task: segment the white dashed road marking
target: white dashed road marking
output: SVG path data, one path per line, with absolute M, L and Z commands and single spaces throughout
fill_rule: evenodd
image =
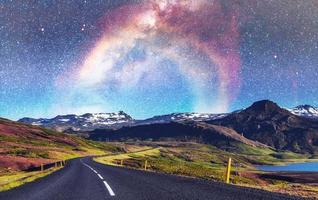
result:
M 103 177 L 99 174 L 97 174 L 102 181 L 103 179 Z
M 114 192 L 113 191 L 106 181 L 103 181 L 104 184 L 108 190 L 111 196 L 115 196 Z
M 91 170 L 96 174 L 97 174 L 100 179 L 104 181 L 103 182 L 110 195 L 111 196 L 115 196 L 115 194 L 111 188 L 110 186 L 99 173 L 90 166 L 85 163 L 81 160 L 80 160 L 83 165 L 87 167 Z

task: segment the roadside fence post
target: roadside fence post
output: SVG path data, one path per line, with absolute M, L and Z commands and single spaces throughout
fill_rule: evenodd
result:
M 148 162 L 146 159 L 144 165 L 144 170 L 147 170 L 147 166 Z
M 228 160 L 228 162 L 226 172 L 226 183 L 229 184 L 230 182 L 231 167 L 231 156 Z

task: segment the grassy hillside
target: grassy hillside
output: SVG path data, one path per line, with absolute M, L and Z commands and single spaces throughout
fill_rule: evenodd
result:
M 318 191 L 314 186 L 302 185 L 296 185 L 298 190 L 294 190 L 295 185 L 287 182 L 261 178 L 260 173 L 254 169 L 254 164 L 280 164 L 288 162 L 297 162 L 307 160 L 307 156 L 290 152 L 278 152 L 268 148 L 264 148 L 254 147 L 243 144 L 238 145 L 235 151 L 231 152 L 225 151 L 210 145 L 185 142 L 141 142 L 137 143 L 125 143 L 131 146 L 134 144 L 136 147 L 136 151 L 122 154 L 99 157 L 95 158 L 95 161 L 110 165 L 121 165 L 132 168 L 143 169 L 146 159 L 149 170 L 158 171 L 167 173 L 201 178 L 219 181 L 224 181 L 226 164 L 230 156 L 233 161 L 233 169 L 231 179 L 231 183 L 249 187 L 254 187 L 279 192 L 287 193 L 297 195 L 313 197 L 318 195 Z
M 10 121 L 5 119 L 0 119 L 0 191 L 10 188 L 43 176 L 55 170 L 52 169 L 42 172 L 27 172 L 30 168 L 38 167 L 42 164 L 46 164 L 78 157 L 90 155 L 102 155 L 120 152 L 124 150 L 111 144 L 88 141 L 77 137 L 55 132 L 50 130 L 34 126 Z
M 192 176 L 194 175 L 203 178 L 208 178 L 210 177 L 217 180 L 224 180 L 224 169 L 227 163 L 229 157 L 231 157 L 233 161 L 235 171 L 255 171 L 255 164 L 282 164 L 288 162 L 297 162 L 308 159 L 303 155 L 297 154 L 290 152 L 277 152 L 269 148 L 264 148 L 254 147 L 242 144 L 237 146 L 235 151 L 231 152 L 222 150 L 214 146 L 196 143 L 184 142 L 139 142 L 139 150 L 122 154 L 105 156 L 95 158 L 96 161 L 113 165 L 119 165 L 123 159 L 125 166 L 140 167 L 144 165 L 144 161 L 147 160 L 151 169 L 172 173 Z M 277 154 L 281 155 L 285 159 L 278 158 Z

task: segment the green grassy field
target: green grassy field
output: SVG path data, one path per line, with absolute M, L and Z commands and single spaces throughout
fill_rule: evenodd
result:
M 310 155 L 302 155 L 289 152 L 277 152 L 268 148 L 257 148 L 241 144 L 237 145 L 235 152 L 229 152 L 221 150 L 213 146 L 194 143 L 181 143 L 167 142 L 149 143 L 148 142 L 136 144 L 137 151 L 133 151 L 122 154 L 98 157 L 94 158 L 95 161 L 105 164 L 123 166 L 142 170 L 147 159 L 147 169 L 172 174 L 195 177 L 218 181 L 224 181 L 227 162 L 229 157 L 233 159 L 232 164 L 231 183 L 248 187 L 253 187 L 278 192 L 296 195 L 313 197 L 318 196 L 317 188 L 314 186 L 299 184 L 292 184 L 287 182 L 271 180 L 263 180 L 256 175 L 261 172 L 256 171 L 254 164 L 284 164 L 291 162 L 307 161 Z M 297 187 L 297 192 L 292 188 Z M 126 144 L 132 146 L 133 144 L 128 143 Z

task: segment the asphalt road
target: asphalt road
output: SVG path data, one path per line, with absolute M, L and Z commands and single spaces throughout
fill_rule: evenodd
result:
M 278 200 L 297 199 L 294 198 L 258 190 L 245 188 L 202 180 L 150 172 L 141 171 L 117 167 L 108 166 L 94 162 L 89 158 L 70 160 L 66 166 L 62 169 L 45 177 L 12 190 L 0 193 L 0 200 L 99 200 L 108 199 L 137 200 L 184 199 L 191 200 L 195 199 L 214 200 Z

